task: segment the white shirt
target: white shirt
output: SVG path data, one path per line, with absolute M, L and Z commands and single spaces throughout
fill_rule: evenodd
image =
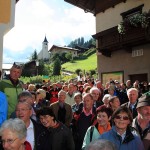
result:
M 26 140 L 31 144 L 32 150 L 34 149 L 34 141 L 35 143 L 34 138 L 34 129 L 32 121 L 30 119 L 30 123 L 27 129 L 27 135 Z
M 126 135 L 126 131 L 121 135 L 117 132 L 117 134 L 121 136 L 122 139 L 122 143 Z

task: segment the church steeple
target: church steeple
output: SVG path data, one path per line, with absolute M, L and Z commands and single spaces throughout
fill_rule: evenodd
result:
M 42 47 L 43 51 L 48 51 L 48 42 L 45 34 L 45 38 L 42 44 Z
M 43 42 L 46 43 L 48 43 L 46 36 L 45 37 L 45 38 Z

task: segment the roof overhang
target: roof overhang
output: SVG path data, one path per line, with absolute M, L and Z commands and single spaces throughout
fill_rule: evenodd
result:
M 124 2 L 127 0 L 63 0 L 65 1 L 82 9 L 86 12 L 90 12 L 94 14 L 95 15 L 101 12 L 103 12 L 109 8 L 113 7 L 118 4 L 122 2 Z
M 95 12 L 95 4 L 96 0 L 63 0 L 65 1 L 80 8 L 84 10 L 86 12 L 90 12 L 94 14 Z

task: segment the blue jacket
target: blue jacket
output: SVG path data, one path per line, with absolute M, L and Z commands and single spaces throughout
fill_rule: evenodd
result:
M 0 127 L 2 124 L 7 118 L 8 104 L 6 96 L 3 92 L 0 91 Z
M 117 149 L 118 150 L 144 150 L 144 147 L 142 142 L 139 136 L 134 133 L 129 129 L 131 128 L 127 128 L 125 137 L 123 141 L 122 142 L 121 136 L 118 135 L 116 129 L 114 125 L 111 130 L 102 134 L 103 135 L 100 135 L 99 139 L 105 139 L 110 141 L 116 145 Z

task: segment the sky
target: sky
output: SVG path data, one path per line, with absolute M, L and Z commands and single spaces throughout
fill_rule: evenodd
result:
M 24 62 L 24 63 L 29 61 L 29 59 L 36 49 L 38 54 L 42 48 L 42 43 L 46 35 L 49 45 L 49 50 L 52 45 L 64 46 L 69 44 L 72 41 L 80 37 L 84 37 L 85 41 L 89 40 L 92 35 L 96 33 L 95 28 L 95 16 L 91 13 L 86 13 L 81 9 L 62 0 L 20 0 L 16 5 L 15 21 L 15 25 L 4 37 L 3 63 Z

